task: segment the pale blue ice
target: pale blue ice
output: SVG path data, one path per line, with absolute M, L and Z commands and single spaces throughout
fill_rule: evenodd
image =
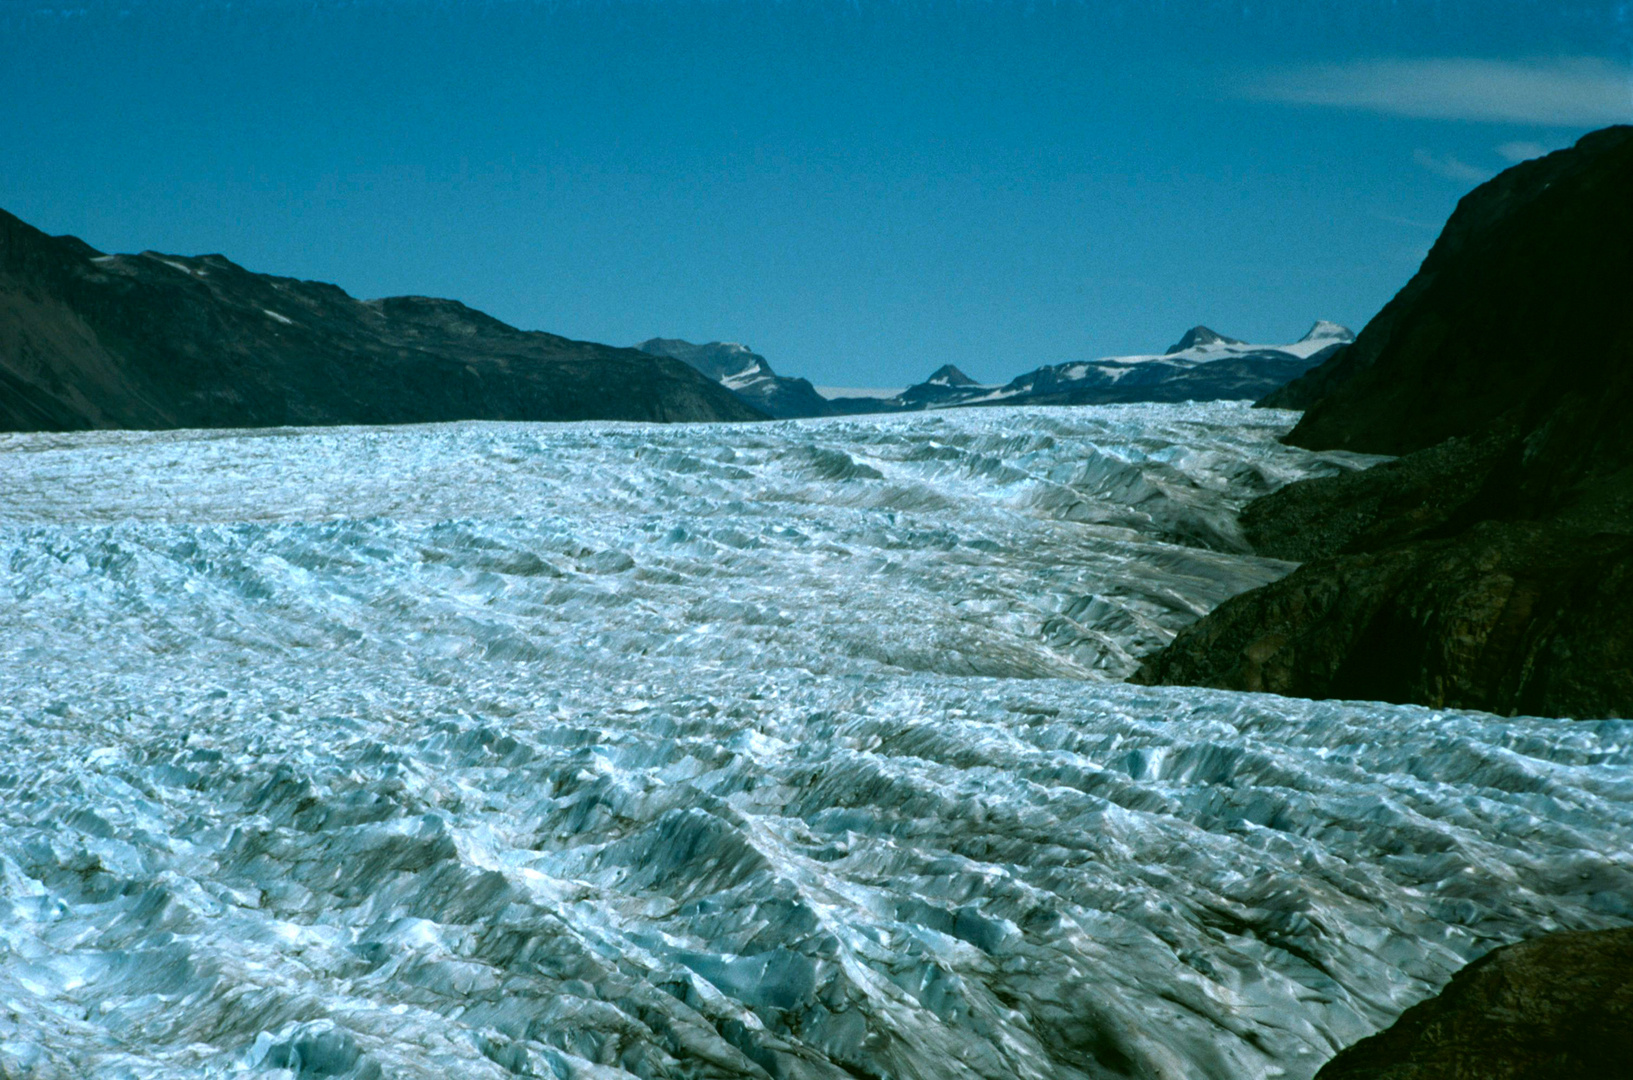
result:
M 1248 499 L 1293 480 L 1370 463 L 1280 446 L 1292 415 L 1219 405 L 1001 410 L 739 426 L 535 425 L 0 437 L 0 1076 L 21 1078 L 366 1077 L 1192 1078 L 1307 1077 L 1339 1047 L 1379 1028 L 1493 946 L 1550 929 L 1633 922 L 1633 723 L 1546 720 L 1120 684 L 1135 662 L 1222 599 L 1290 569 L 1245 555 L 1234 515 Z

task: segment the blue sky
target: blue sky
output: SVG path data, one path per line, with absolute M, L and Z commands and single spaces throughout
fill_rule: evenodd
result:
M 412 293 L 455 297 L 517 325 L 624 345 L 655 335 L 745 341 L 782 371 L 833 386 L 906 385 L 947 361 L 992 382 L 1048 362 L 1164 348 L 1193 322 L 1260 342 L 1295 339 L 1318 316 L 1360 327 L 1408 278 L 1461 193 L 1516 158 L 1564 145 L 1594 126 L 1633 119 L 1633 8 L 1626 3 L 1344 2 L 957 3 L 789 0 L 489 0 L 483 3 L 260 0 L 226 4 L 94 0 L 64 8 L 0 0 L 0 206 L 53 233 L 73 233 L 108 251 L 221 252 L 252 269 L 336 282 L 359 297 Z

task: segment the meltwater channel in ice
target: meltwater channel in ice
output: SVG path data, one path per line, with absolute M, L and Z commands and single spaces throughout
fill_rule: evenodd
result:
M 1531 719 L 1119 684 L 1134 662 L 1219 601 L 1289 569 L 1245 554 L 1234 515 L 1248 499 L 1293 480 L 1369 463 L 1280 446 L 1291 415 L 1220 404 L 987 411 L 739 426 L 457 425 L 422 428 L 0 436 L 0 1077 L 681 1078 L 1303 1078 L 1495 945 L 1541 931 L 1633 922 L 1633 723 Z

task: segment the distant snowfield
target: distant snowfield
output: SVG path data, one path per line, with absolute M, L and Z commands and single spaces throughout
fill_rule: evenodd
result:
M 830 400 L 841 398 L 865 398 L 886 400 L 898 397 L 908 389 L 907 387 L 883 388 L 865 388 L 827 387 L 815 387 L 818 394 Z
M 1354 336 L 1345 326 L 1318 319 L 1298 342 L 1281 345 L 1257 345 L 1222 337 L 1202 325 L 1189 330 L 1169 352 L 1105 357 L 1092 361 L 1069 362 L 1032 369 L 1001 385 L 984 385 L 966 381 L 954 368 L 942 368 L 923 383 L 904 389 L 817 387 L 817 392 L 830 400 L 845 397 L 890 400 L 931 387 L 942 387 L 944 391 L 909 402 L 895 402 L 898 407 L 940 409 L 992 403 L 1034 395 L 1059 393 L 1065 383 L 1087 383 L 1072 390 L 1079 393 L 1091 385 L 1104 389 L 1137 372 L 1134 383 L 1148 387 L 1145 396 L 1162 397 L 1150 389 L 1163 381 L 1218 361 L 1233 360 L 1262 363 L 1310 359 L 1325 349 L 1354 340 Z M 1259 397 L 1263 391 L 1243 395 Z M 722 379 L 729 386 L 739 386 Z
M 1365 463 L 1280 446 L 1292 414 L 1220 405 L 991 410 L 749 425 L 459 425 L 390 429 L 0 436 L 0 1077 L 343 1077 L 1169 1078 L 1308 1077 L 1339 1047 L 1379 1027 L 1491 946 L 1557 927 L 1600 927 L 1633 919 L 1633 723 L 1557 721 L 1124 685 L 1114 681 L 1201 611 L 1288 568 L 1243 555 L 1234 515 L 1249 498 L 1290 481 Z

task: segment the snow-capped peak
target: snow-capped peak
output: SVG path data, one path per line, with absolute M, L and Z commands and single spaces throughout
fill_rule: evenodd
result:
M 1354 333 L 1342 325 L 1326 320 L 1317 320 L 1303 337 L 1293 344 L 1276 347 L 1283 351 L 1303 358 L 1307 358 L 1322 350 L 1354 341 L 1355 337 Z
M 1222 335 L 1203 325 L 1197 325 L 1188 330 L 1179 341 L 1166 350 L 1165 356 L 1209 345 L 1241 345 L 1246 343 L 1239 340 Z
M 1353 341 L 1355 337 L 1354 333 L 1342 325 L 1326 320 L 1317 320 L 1310 329 L 1299 341 L 1304 342 L 1320 341 L 1327 342 L 1346 342 Z
M 930 385 L 947 386 L 975 386 L 980 385 L 953 365 L 947 364 L 937 369 L 925 382 Z

